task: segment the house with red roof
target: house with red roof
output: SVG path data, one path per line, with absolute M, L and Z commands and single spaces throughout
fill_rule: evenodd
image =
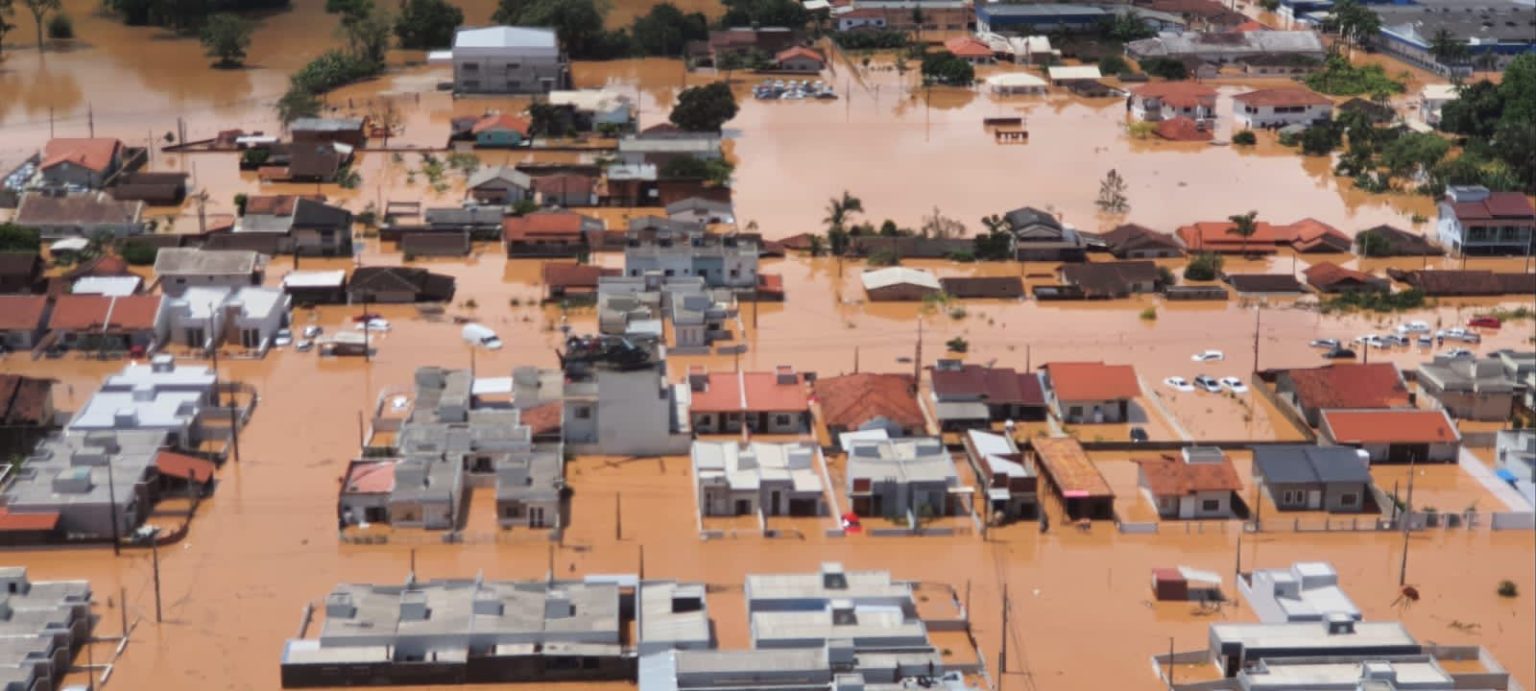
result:
M 1454 424 L 1443 409 L 1429 410 L 1414 408 L 1388 409 L 1324 410 L 1321 416 L 1320 432 L 1323 440 L 1329 444 L 1354 447 L 1365 452 L 1372 463 L 1457 462 L 1462 439 Z
M 973 428 L 987 428 L 994 422 L 1044 420 L 1049 412 L 1041 376 L 1038 372 L 1019 372 L 1011 368 L 993 367 L 941 359 L 931 368 L 929 402 L 943 431 L 957 431 Z
M 1331 120 L 1334 102 L 1325 96 L 1300 86 L 1261 89 L 1233 96 L 1235 123 L 1242 128 L 1278 128 L 1293 124 L 1310 125 Z
M 1230 459 L 1217 447 L 1184 447 L 1178 455 L 1164 454 L 1155 458 L 1135 459 L 1138 466 L 1138 483 L 1156 508 L 1161 517 L 1167 519 L 1195 519 L 1228 518 L 1233 516 L 1233 498 L 1242 488 L 1241 481 Z
M 492 113 L 484 116 L 470 127 L 470 132 L 473 137 L 476 148 L 504 148 L 521 146 L 530 141 L 531 120 L 529 118 L 498 113 Z
M 1134 369 L 1131 365 L 1111 365 L 1100 362 L 1056 362 L 1046 364 L 1041 368 L 1046 395 L 1052 410 L 1061 421 L 1068 423 L 1121 423 L 1130 420 L 1130 401 L 1141 394 L 1140 384 Z
M 601 220 L 585 216 L 569 211 L 540 211 L 519 216 L 509 216 L 502 220 L 503 241 L 509 258 L 526 257 L 577 257 L 588 251 L 590 246 L 589 235 L 599 234 L 605 229 Z
M 1368 273 L 1346 268 L 1330 262 L 1321 262 L 1309 266 L 1303 273 L 1308 284 L 1321 293 L 1366 292 L 1382 292 L 1390 289 L 1390 281 Z
M 46 185 L 61 187 L 71 185 L 87 188 L 101 188 L 109 178 L 120 170 L 123 164 L 125 148 L 121 140 L 113 138 L 53 138 L 46 144 L 41 154 L 40 170 Z
M 949 38 L 944 43 L 944 48 L 953 55 L 974 65 L 987 64 L 995 62 L 995 55 L 990 45 L 974 36 L 966 35 Z
M 29 350 L 37 343 L 43 333 L 51 305 L 47 296 L 41 295 L 0 295 L 0 350 L 20 351 Z
M 48 321 L 47 332 L 39 346 L 58 346 L 91 351 L 128 351 L 150 349 L 158 342 L 165 329 L 168 318 L 162 295 L 139 295 L 117 296 L 71 294 L 58 296 Z
M 1415 403 L 1396 364 L 1378 363 L 1337 363 L 1318 367 L 1279 370 L 1275 376 L 1276 395 L 1314 428 L 1320 425 L 1322 411 L 1330 409 L 1368 409 L 1411 408 Z
M 1297 253 L 1335 253 L 1350 252 L 1351 238 L 1332 226 L 1312 218 L 1305 218 L 1290 224 L 1280 225 L 1260 220 L 1255 222 L 1255 234 L 1245 238 L 1235 233 L 1236 225 L 1229 220 L 1196 222 L 1179 228 L 1175 234 L 1188 251 L 1198 253 L 1239 254 L 1271 254 L 1281 247 L 1289 247 Z
M 1139 120 L 1153 122 L 1182 117 L 1199 122 L 1214 119 L 1217 95 L 1216 89 L 1202 83 L 1191 81 L 1165 81 L 1149 83 L 1131 90 L 1130 104 L 1132 116 Z
M 798 434 L 808 432 L 810 419 L 807 382 L 815 378 L 796 372 L 791 366 L 781 365 L 770 372 L 730 372 L 710 373 L 697 366 L 688 373 L 690 419 L 694 431 L 703 434 L 740 432 L 743 428 L 754 433 L 779 434 Z
M 531 190 L 537 203 L 546 207 L 587 207 L 596 206 L 598 201 L 596 177 L 573 173 L 556 173 L 531 178 Z
M 818 73 L 826 67 L 826 59 L 819 51 L 803 46 L 792 46 L 774 54 L 774 61 L 777 71 L 813 74 Z
M 362 523 L 381 524 L 389 522 L 389 498 L 396 485 L 395 471 L 399 461 L 395 459 L 352 460 L 343 477 L 338 502 L 338 517 L 342 525 Z
M 855 373 L 847 375 L 817 379 L 812 386 L 814 398 L 830 437 L 835 438 L 841 433 L 853 431 L 883 430 L 891 437 L 920 436 L 926 433 L 926 421 L 916 399 L 916 382 L 910 374 L 882 373 Z
M 1536 235 L 1536 210 L 1523 192 L 1492 192 L 1483 186 L 1449 186 L 1444 199 L 1438 205 L 1437 235 L 1442 246 L 1462 255 L 1525 255 L 1533 252 L 1533 239 Z
M 546 289 L 546 299 L 557 300 L 565 297 L 581 295 L 587 296 L 596 295 L 599 278 L 606 276 L 619 276 L 623 273 L 622 269 L 601 267 L 596 265 L 559 262 L 547 262 L 541 266 L 542 279 Z

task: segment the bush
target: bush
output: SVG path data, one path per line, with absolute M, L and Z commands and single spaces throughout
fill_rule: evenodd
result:
M 382 71 L 382 66 L 360 57 L 338 50 L 329 50 L 312 60 L 290 77 L 291 86 L 312 94 L 323 93 L 347 84 L 373 76 Z
M 120 247 L 119 254 L 123 260 L 133 266 L 146 266 L 154 264 L 158 251 L 158 247 L 141 241 L 129 240 Z
M 48 38 L 56 40 L 66 40 L 73 39 L 75 35 L 71 18 L 68 15 L 61 12 L 53 15 L 46 26 Z
M 1186 280 L 1203 281 L 1216 280 L 1220 274 L 1224 262 L 1220 255 L 1205 253 L 1193 256 L 1185 268 L 1183 275 Z
M 0 223 L 0 252 L 38 252 L 41 246 L 40 232 L 32 228 L 25 228 L 13 223 Z
M 1257 136 L 1252 130 L 1243 130 L 1233 134 L 1232 141 L 1233 145 L 1246 146 L 1252 146 L 1257 144 Z
M 1101 73 L 1107 76 L 1128 73 L 1132 71 L 1123 57 L 1116 55 L 1110 55 L 1104 57 L 1099 60 L 1099 66 Z
M 946 346 L 949 351 L 957 353 L 964 353 L 968 351 L 968 341 L 962 337 L 957 336 L 947 341 Z
M 841 32 L 833 34 L 833 40 L 840 47 L 846 50 L 862 50 L 899 49 L 905 47 L 908 42 L 908 35 L 904 32 L 889 30 L 862 30 Z
M 1394 94 L 1403 92 L 1405 87 L 1403 82 L 1389 77 L 1381 65 L 1355 65 L 1345 58 L 1337 55 L 1329 58 L 1324 64 L 1323 68 L 1308 75 L 1304 80 L 1307 86 L 1319 92 L 1332 95 L 1349 96 L 1382 93 Z
M 1341 144 L 1342 134 L 1337 126 L 1332 123 L 1325 123 L 1312 126 L 1306 129 L 1299 138 L 1302 152 L 1307 155 L 1328 155 Z
M 1140 312 L 1139 318 L 1146 321 L 1155 321 L 1158 317 L 1157 311 L 1155 307 L 1148 307 Z
M 1188 79 L 1189 75 L 1187 66 L 1179 60 L 1168 58 L 1159 57 L 1144 60 L 1140 63 L 1142 70 L 1150 75 L 1174 81 Z
M 871 266 L 882 267 L 896 266 L 900 264 L 900 259 L 893 251 L 883 249 L 873 253 L 867 258 L 866 263 Z
M 1518 596 L 1518 587 L 1512 580 L 1504 579 L 1499 584 L 1497 590 L 1499 596 L 1505 598 L 1513 598 Z
M 975 76 L 974 69 L 971 64 L 947 51 L 941 51 L 924 54 L 921 70 L 925 83 L 955 86 L 969 86 L 974 82 Z
M 1384 313 L 1415 310 L 1424 307 L 1425 297 L 1422 291 L 1415 288 L 1394 293 L 1383 291 L 1352 291 L 1326 297 L 1319 302 L 1320 311 L 1326 314 L 1334 312 L 1350 312 L 1359 310 Z

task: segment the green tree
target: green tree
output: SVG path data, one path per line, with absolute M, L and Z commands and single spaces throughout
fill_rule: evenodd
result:
M 1340 128 L 1332 123 L 1320 123 L 1307 128 L 1302 134 L 1300 141 L 1302 152 L 1308 155 L 1320 156 L 1329 154 L 1338 147 L 1342 140 Z
M 1384 237 L 1375 231 L 1367 229 L 1356 234 L 1355 243 L 1358 254 L 1367 257 L 1384 257 L 1389 255 L 1391 250 L 1389 241 Z
M 1245 146 L 1252 146 L 1257 144 L 1257 135 L 1251 130 L 1242 130 L 1234 133 L 1231 140 L 1234 145 Z
M 137 240 L 128 240 L 122 244 L 118 251 L 120 257 L 130 265 L 139 266 L 146 266 L 153 265 L 158 254 L 159 248 L 149 243 Z
M 1156 32 L 1145 22 L 1130 12 L 1123 12 L 1103 19 L 1099 27 L 1100 36 L 1122 43 L 1155 36 Z
M 1132 73 L 1133 71 L 1123 57 L 1116 55 L 1108 55 L 1100 59 L 1098 64 L 1101 73 L 1107 76 L 1118 75 Z
M 726 8 L 720 22 L 721 27 L 740 27 L 751 26 L 799 28 L 805 25 L 809 16 L 802 4 L 793 0 L 721 0 L 721 4 Z
M 456 28 L 464 23 L 464 13 L 460 8 L 444 0 L 404 0 L 400 6 L 400 12 L 394 26 L 394 32 L 401 48 L 411 50 L 427 50 L 451 45 Z
M 53 40 L 69 40 L 74 38 L 75 36 L 72 20 L 68 14 L 60 12 L 52 15 L 47 24 L 47 37 Z
M 1367 45 L 1380 31 L 1381 23 L 1379 15 L 1357 0 L 1339 0 L 1333 6 L 1329 22 L 1332 28 L 1336 30 L 1347 48 L 1352 51 L 1354 47 Z
M 974 69 L 971 64 L 947 51 L 941 50 L 924 54 L 921 67 L 924 83 L 957 86 L 969 86 L 975 81 Z
M 1224 261 L 1220 255 L 1208 253 L 1195 254 L 1186 266 L 1182 276 L 1187 280 L 1204 281 L 1214 280 L 1220 276 Z
M 280 121 L 285 125 L 301 118 L 318 116 L 321 108 L 321 102 L 315 94 L 308 90 L 292 85 L 289 90 L 277 101 L 277 109 Z
M 1242 238 L 1242 254 L 1247 254 L 1248 240 L 1257 232 L 1257 211 L 1250 211 L 1246 213 L 1228 216 L 1233 225 L 1228 229 L 1227 233 L 1237 235 Z
M 1461 85 L 1458 90 L 1458 98 L 1442 105 L 1439 127 L 1443 131 L 1469 136 L 1487 138 L 1492 136 L 1504 111 L 1504 99 L 1499 87 L 1486 79 L 1474 83 Z
M 636 46 L 644 55 L 672 57 L 682 55 L 688 42 L 708 39 L 708 19 L 700 12 L 685 14 L 669 1 L 655 5 L 647 14 L 635 19 L 632 32 Z
M 1155 57 L 1140 61 L 1141 69 L 1149 75 L 1163 78 L 1172 81 L 1184 80 L 1189 78 L 1188 68 L 1184 62 L 1176 59 L 1164 57 Z
M 734 169 L 728 162 L 720 159 L 703 159 L 692 156 L 678 156 L 666 162 L 658 172 L 659 178 L 667 180 L 685 179 L 690 180 L 705 180 L 722 185 L 728 185 Z
M 719 132 L 724 123 L 734 118 L 739 109 L 734 96 L 728 85 L 723 82 L 714 82 L 706 85 L 685 89 L 679 94 L 677 103 L 669 115 L 670 122 L 685 130 L 697 132 Z
M 573 58 L 586 59 L 605 57 L 609 37 L 604 28 L 606 5 L 600 7 L 595 0 L 501 0 L 491 19 L 499 24 L 549 27 L 554 29 L 563 47 Z
M 200 40 L 206 51 L 207 56 L 218 58 L 217 66 L 228 68 L 237 67 L 242 65 L 250 45 L 254 26 L 249 20 L 234 14 L 222 13 L 211 16 L 202 29 Z
M 1448 67 L 1454 67 L 1464 63 L 1469 51 L 1465 42 L 1458 39 L 1447 29 L 1442 27 L 1431 37 L 1430 46 L 1430 53 L 1439 63 Z
M 44 22 L 48 14 L 59 11 L 61 7 L 61 0 L 23 0 L 24 5 L 31 13 L 35 21 L 37 45 L 40 51 L 45 48 L 44 39 Z
M 849 191 L 844 190 L 840 198 L 836 197 L 829 200 L 827 210 L 827 217 L 823 220 L 829 226 L 829 236 L 832 229 L 845 230 L 853 213 L 862 213 L 864 208 L 860 199 L 851 195 Z
M 1401 136 L 1385 145 L 1381 152 L 1381 163 L 1395 176 L 1407 176 L 1425 173 L 1439 163 L 1450 151 L 1450 142 L 1433 134 L 1411 132 Z
M 39 251 L 41 244 L 39 231 L 32 228 L 27 228 L 11 223 L 0 223 L 0 252 L 35 252 Z
M 377 7 L 372 0 L 357 0 L 347 6 L 348 10 L 343 13 L 338 32 L 347 44 L 349 54 L 373 71 L 382 70 L 391 41 L 391 23 L 387 13 Z

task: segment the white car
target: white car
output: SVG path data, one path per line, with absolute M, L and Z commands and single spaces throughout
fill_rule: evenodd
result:
M 1220 379 L 1220 384 L 1235 394 L 1242 394 L 1247 393 L 1248 389 L 1241 379 L 1233 376 L 1228 376 Z
M 1221 385 L 1215 378 L 1205 375 L 1198 375 L 1194 381 L 1195 386 L 1207 392 L 1214 393 L 1220 393 L 1222 389 Z
M 293 340 L 291 331 L 285 328 L 283 329 L 279 329 L 274 337 L 273 344 L 278 347 L 283 347 L 291 344 Z
M 1191 361 L 1199 362 L 1220 361 L 1224 360 L 1224 352 L 1217 350 L 1208 350 L 1196 354 L 1191 357 Z
M 1470 350 L 1462 348 L 1456 348 L 1445 353 L 1445 356 L 1452 359 L 1471 359 L 1475 358 L 1475 354 Z
M 357 323 L 355 327 L 360 330 L 364 330 L 378 332 L 386 332 L 390 331 L 391 327 L 390 323 L 386 320 L 381 318 L 374 318 L 363 322 Z
M 1391 344 L 1380 336 L 1373 334 L 1368 334 L 1354 339 L 1354 343 L 1360 344 L 1381 349 L 1389 348 Z
M 1165 385 L 1179 392 L 1194 392 L 1195 388 L 1189 381 L 1182 377 L 1174 376 L 1164 380 Z
M 323 333 L 323 328 L 317 325 L 311 325 L 304 328 L 303 333 L 304 338 L 309 339 L 315 339 Z
M 1337 339 L 1327 338 L 1312 340 L 1309 344 L 1310 348 L 1331 349 L 1339 347 L 1340 343 Z
M 1430 325 L 1423 321 L 1412 321 L 1400 325 L 1395 329 L 1400 333 L 1408 334 L 1409 333 L 1429 333 L 1431 329 Z

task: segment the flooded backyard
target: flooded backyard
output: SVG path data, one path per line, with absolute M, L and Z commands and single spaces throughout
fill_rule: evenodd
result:
M 1297 560 L 1330 560 L 1367 619 L 1401 619 L 1420 641 L 1484 644 L 1527 688 L 1536 685 L 1536 539 L 1530 531 L 1434 530 L 1411 537 L 1408 580 L 1424 597 L 1408 607 L 1395 603 L 1404 537 L 1388 532 L 1240 534 L 1235 521 L 1200 533 L 1120 534 L 1112 523 L 1042 533 L 1031 523 L 955 537 L 831 537 L 811 528 L 775 540 L 752 535 L 752 524 L 723 540 L 699 541 L 688 458 L 577 458 L 567 466 L 573 517 L 561 543 L 491 529 L 488 497 L 476 497 L 464 543 L 444 544 L 436 533 L 398 534 L 386 544 L 347 544 L 338 538 L 336 506 L 339 483 L 381 391 L 407 389 L 418 366 L 470 367 L 471 356 L 450 316 L 468 316 L 497 330 L 506 346 L 473 359 L 481 376 L 506 376 L 517 365 L 556 366 L 565 325 L 577 333 L 596 330 L 593 310 L 543 304 L 538 261 L 510 260 L 492 243 L 464 260 L 413 263 L 457 278 L 457 296 L 444 315 L 424 315 L 412 306 L 372 307 L 393 323 L 369 363 L 280 349 L 259 360 L 221 359 L 221 375 L 255 385 L 261 401 L 211 499 L 201 505 L 187 538 L 161 551 L 165 622 L 156 625 L 150 553 L 99 548 L 7 551 L 0 563 L 25 565 L 34 579 L 89 578 L 96 595 L 100 635 L 116 635 L 120 607 L 139 623 L 106 688 L 274 690 L 283 641 L 296 635 L 305 603 L 317 603 L 340 581 L 401 582 L 414 564 L 418 578 L 534 578 L 642 571 L 645 577 L 701 581 L 727 589 L 709 601 L 722 645 L 745 645 L 745 615 L 738 589 L 747 573 L 812 571 L 825 560 L 965 592 L 981 652 L 1001 689 L 1161 689 L 1147 661 L 1155 653 L 1204 647 L 1212 621 L 1255 619 L 1239 601 L 1214 610 L 1151 601 L 1149 569 L 1185 565 L 1221 573 L 1234 600 L 1233 569 L 1284 567 Z M 1434 214 L 1426 197 L 1360 194 L 1332 176 L 1326 159 L 1306 159 L 1265 139 L 1255 150 L 1130 138 L 1122 100 L 1064 96 L 998 98 L 976 91 L 916 90 L 892 71 L 861 72 L 839 61 L 835 81 L 845 98 L 829 102 L 758 102 L 747 97 L 729 129 L 737 214 L 773 239 L 822 230 L 826 201 L 846 189 L 863 199 L 867 219 L 914 227 L 936 207 L 978 232 L 980 217 L 1028 204 L 1054 210 L 1087 231 L 1131 220 L 1162 231 L 1253 209 L 1277 223 L 1313 216 L 1350 233 L 1382 222 L 1423 231 L 1409 217 Z M 668 369 L 679 380 L 688 367 L 766 369 L 782 364 L 827 376 L 859 370 L 909 372 L 942 356 L 1025 369 L 1056 360 L 1135 364 L 1151 439 L 1297 440 L 1301 434 L 1261 396 L 1177 393 L 1160 383 L 1169 376 L 1249 376 L 1254 370 L 1322 364 L 1312 338 L 1350 339 L 1412 318 L 1450 326 L 1492 306 L 1536 306 L 1532 299 L 1446 301 L 1395 316 L 1325 315 L 1296 298 L 1177 304 L 1144 298 L 1085 303 L 964 299 L 962 316 L 918 304 L 865 302 L 857 260 L 793 257 L 764 261 L 763 270 L 783 275 L 788 302 L 742 304 L 744 354 L 671 356 Z M 276 130 L 271 103 L 286 86 L 286 76 L 329 42 L 335 21 L 313 0 L 262 20 L 247 70 L 188 70 L 206 60 L 196 42 L 120 25 L 86 0 L 66 1 L 80 37 L 70 49 L 39 54 L 13 31 L 0 64 L 0 164 L 31 154 L 52 130 L 60 136 L 113 135 L 137 146 L 175 130 L 182 117 L 192 140 L 229 128 Z M 329 103 L 358 114 L 388 97 L 406 115 L 401 147 L 442 147 L 450 117 L 525 104 L 527 99 L 454 99 L 435 88 L 446 70 L 415 65 L 419 55 L 399 55 L 389 76 L 330 94 Z M 608 86 L 638 95 L 642 126 L 660 122 L 678 87 L 712 80 L 664 59 L 576 65 L 577 86 Z M 395 198 L 450 204 L 462 197 L 462 177 L 438 192 L 410 178 L 417 155 L 365 152 L 357 190 L 322 189 L 354 211 Z M 194 171 L 211 213 L 230 213 L 235 193 L 313 192 L 314 186 L 264 185 L 237 170 L 234 154 L 154 154 L 150 169 Z M 0 356 L 0 371 L 56 378 L 56 407 L 75 411 L 121 362 Z M 1454 467 L 1422 468 L 1416 491 L 1441 510 L 1503 510 L 1496 499 Z M 908 262 L 941 275 L 1023 275 L 1031 285 L 1053 281 L 1054 264 Z M 1094 207 L 1100 177 L 1112 167 L 1129 181 L 1130 214 L 1105 218 Z M 1000 114 L 1025 117 L 1031 140 L 1023 145 L 995 145 L 980 120 Z M 293 324 L 346 329 L 358 307 L 295 309 Z M 1478 352 L 1532 346 L 1529 320 L 1486 334 Z M 482 163 L 571 160 L 592 154 L 515 151 L 482 155 Z M 1228 267 L 1285 273 L 1302 271 L 1312 260 L 1285 255 Z M 1135 485 L 1129 454 L 1102 459 L 1117 490 Z M 363 265 L 399 264 L 399 251 L 371 239 L 357 261 Z M 154 210 L 179 233 L 197 229 L 195 207 Z M 1126 425 L 1074 425 L 1084 439 L 1124 439 Z M 1397 349 L 1368 356 L 1412 368 L 1429 356 L 1422 351 Z M 1384 489 L 1405 482 L 1407 469 L 1385 468 L 1375 478 Z M 471 22 L 488 18 L 494 3 L 474 0 L 464 6 Z M 1520 261 L 1483 259 L 1467 267 L 1522 271 Z M 1120 499 L 1137 520 L 1152 509 L 1143 496 Z M 1501 599 L 1494 591 L 1502 578 L 1516 582 L 1521 598 Z M 300 269 L 346 268 L 348 261 L 304 259 Z M 276 286 L 291 265 L 275 259 L 265 281 Z M 1224 118 L 1240 84 L 1220 84 Z M 1221 362 L 1193 363 L 1192 353 L 1222 349 Z M 613 21 L 645 3 L 619 1 Z M 599 253 L 594 262 L 619 267 L 623 257 Z M 967 353 L 945 353 L 954 338 L 967 340 Z M 1006 632 L 1001 617 L 1004 589 L 1011 609 Z M 626 688 L 619 685 L 560 684 L 558 688 Z M 632 211 L 604 210 L 611 224 Z M 1009 669 L 995 674 L 1003 644 Z

